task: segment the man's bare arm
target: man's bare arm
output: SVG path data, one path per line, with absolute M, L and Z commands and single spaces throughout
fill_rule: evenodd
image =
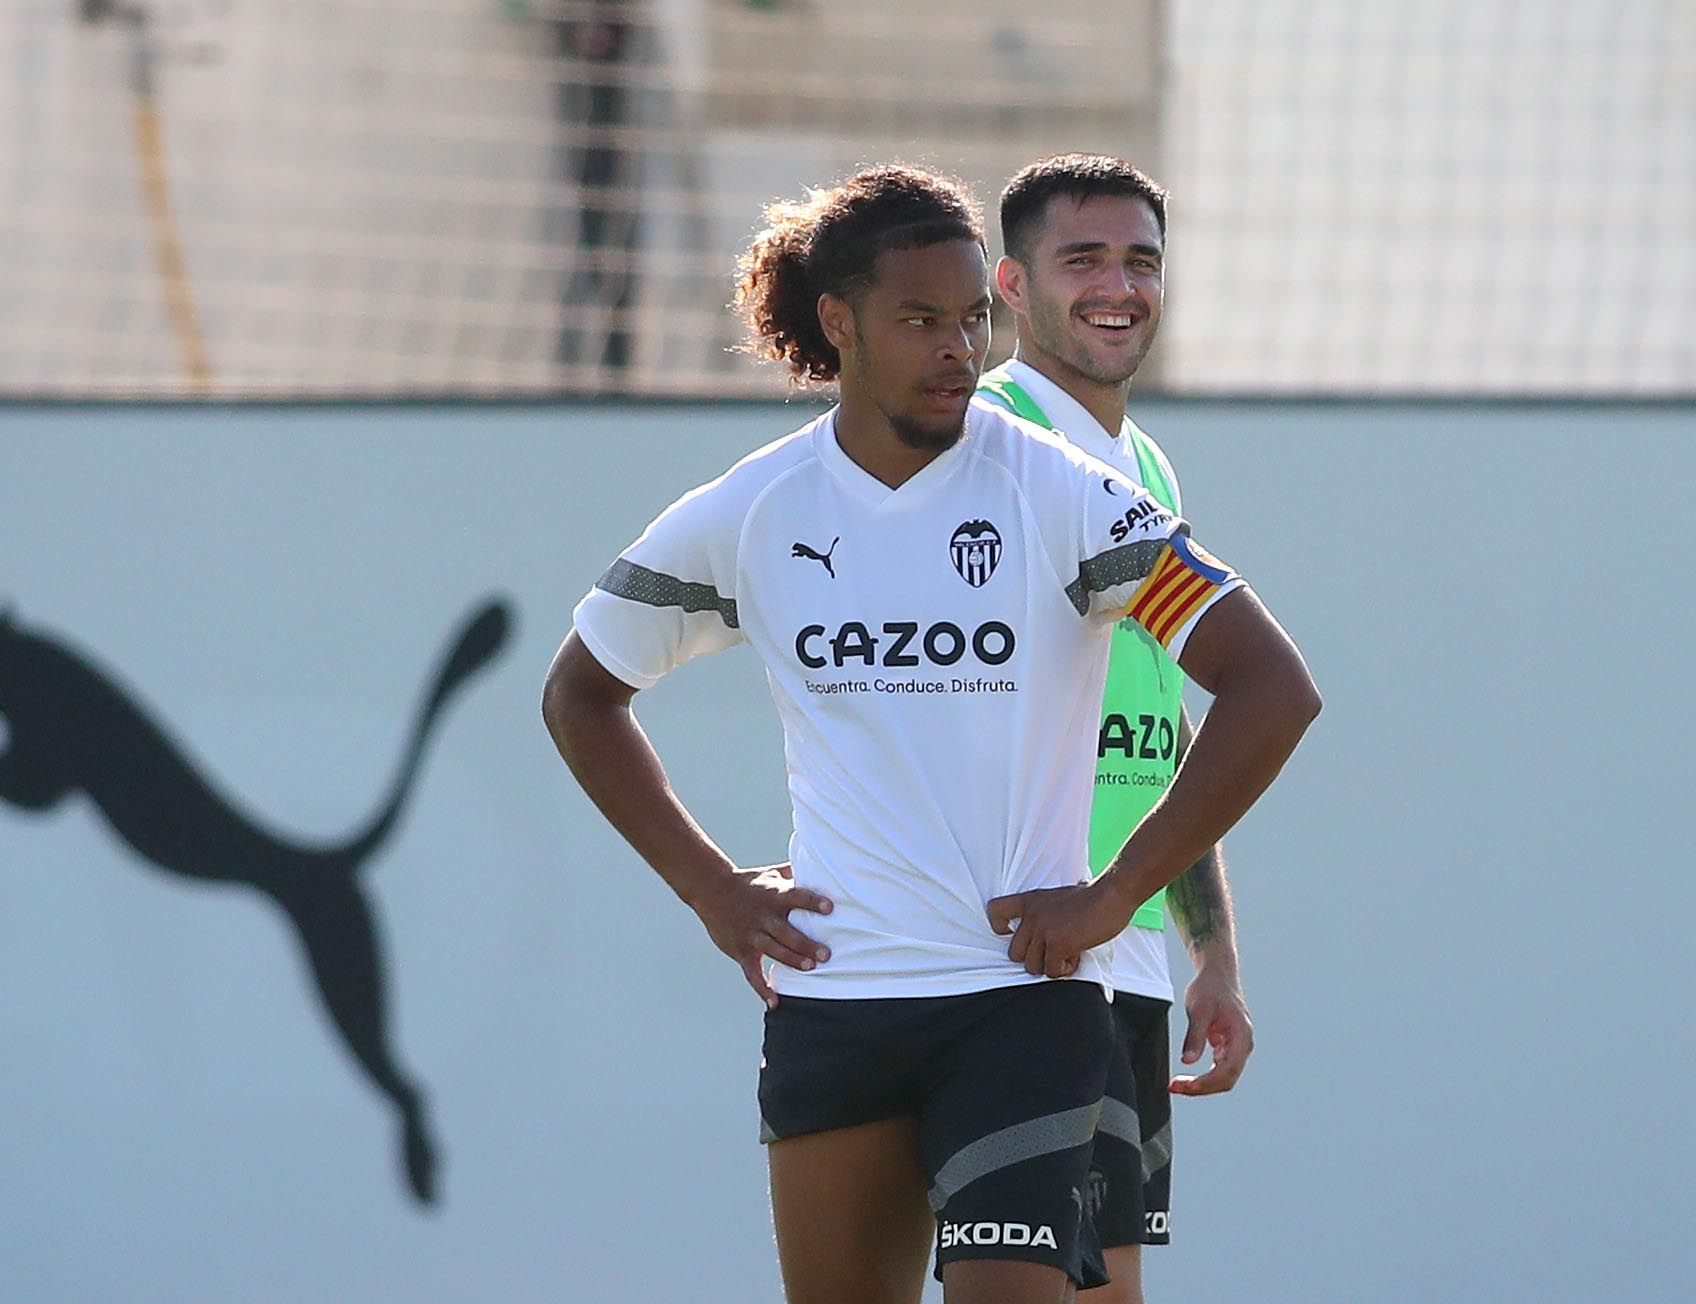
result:
M 828 951 L 788 923 L 788 911 L 799 908 L 828 914 L 832 904 L 819 894 L 794 886 L 775 866 L 742 870 L 703 831 L 673 792 L 656 751 L 629 708 L 635 691 L 607 671 L 572 632 L 563 643 L 548 672 L 541 703 L 544 720 L 562 758 L 601 813 L 701 919 L 716 946 L 738 963 L 751 987 L 771 1006 L 777 999 L 762 973 L 762 957 L 770 957 L 798 969 L 810 969 L 828 958 Z
M 1166 888 L 1168 906 L 1193 963 L 1196 974 L 1183 993 L 1187 1022 L 1181 1053 L 1182 1063 L 1193 1066 L 1211 1046 L 1214 1062 L 1201 1074 L 1175 1076 L 1168 1085 L 1175 1094 L 1200 1096 L 1230 1091 L 1241 1077 L 1254 1046 L 1254 1030 L 1241 986 L 1232 901 L 1227 878 L 1222 843 L 1217 843 Z M 1186 711 L 1181 713 L 1178 734 L 1180 760 L 1189 747 L 1193 734 Z
M 1173 783 L 1097 883 L 1132 909 L 1193 864 L 1263 794 L 1321 707 L 1321 701 L 1296 647 L 1250 589 L 1228 594 L 1203 615 L 1183 650 L 1181 664 L 1186 674 L 1215 698 L 1184 757 Z
M 1198 971 L 1210 964 L 1224 963 L 1234 974 L 1237 964 L 1233 908 L 1225 870 L 1224 850 L 1221 842 L 1207 849 L 1202 856 L 1168 885 L 1166 901 L 1172 917 Z M 1190 746 L 1194 733 L 1186 710 L 1180 708 L 1177 743 L 1180 762 Z
M 1211 954 L 1235 954 L 1233 909 L 1224 867 L 1222 842 L 1209 849 L 1167 887 L 1167 904 L 1185 946 L 1199 968 Z
M 1030 972 L 1059 977 L 1075 971 L 1080 952 L 1114 937 L 1128 922 L 1136 907 L 1190 866 L 1242 816 L 1271 782 L 1321 708 L 1321 699 L 1294 644 L 1249 589 L 1241 589 L 1222 598 L 1201 617 L 1179 660 L 1184 671 L 1215 698 L 1170 788 L 1133 833 L 1107 870 L 1088 886 L 1032 891 L 995 899 L 988 910 L 993 928 L 1014 934 L 1008 954 Z

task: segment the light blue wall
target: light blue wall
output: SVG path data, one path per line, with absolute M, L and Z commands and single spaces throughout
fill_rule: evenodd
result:
M 162 875 L 115 840 L 84 798 L 28 816 L 0 803 L 0 1297 L 8 1301 L 776 1300 L 754 1101 L 760 1008 L 688 914 L 596 817 L 553 754 L 536 712 L 540 679 L 578 594 L 669 499 L 810 414 L 794 407 L 548 409 L 0 410 L 0 601 L 21 625 L 71 641 L 122 678 L 240 805 L 289 837 L 332 841 L 363 822 L 391 778 L 415 702 L 454 624 L 484 595 L 507 594 L 520 620 L 516 642 L 448 708 L 401 828 L 366 871 L 387 945 L 399 1052 L 430 1091 L 445 1158 L 441 1208 L 421 1214 L 400 1185 L 390 1115 L 328 1029 L 281 917 L 251 893 Z M 1683 1300 L 1696 1269 L 1685 1224 L 1694 1200 L 1692 877 L 1683 826 L 1692 807 L 1696 418 L 1691 409 L 1243 404 L 1148 404 L 1137 413 L 1177 462 L 1197 537 L 1246 572 L 1307 652 L 1328 708 L 1281 781 L 1229 840 L 1258 1052 L 1232 1097 L 1179 1103 L 1174 1246 L 1149 1254 L 1151 1296 L 1295 1302 Z M 638 703 L 684 797 L 734 855 L 778 859 L 787 829 L 778 732 L 760 671 L 745 649 L 689 667 Z

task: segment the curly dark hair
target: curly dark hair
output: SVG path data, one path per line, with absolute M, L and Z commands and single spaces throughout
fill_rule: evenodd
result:
M 920 248 L 953 240 L 972 240 L 985 247 L 981 213 L 969 190 L 958 180 L 905 165 L 884 165 L 861 171 L 830 189 L 810 191 L 804 202 L 776 201 L 764 209 L 765 224 L 739 262 L 734 306 L 747 322 L 751 338 L 748 350 L 786 364 L 794 383 L 835 381 L 840 371 L 840 355 L 824 334 L 816 306 L 822 293 L 849 299 L 872 286 L 877 256 L 887 250 Z
M 1004 250 L 1011 258 L 1028 263 L 1032 242 L 1050 200 L 1062 195 L 1079 201 L 1096 197 L 1138 197 L 1150 205 L 1164 240 L 1168 192 L 1144 172 L 1123 160 L 1111 156 L 1073 153 L 1049 157 L 1026 166 L 1009 181 L 1000 198 L 1000 221 Z

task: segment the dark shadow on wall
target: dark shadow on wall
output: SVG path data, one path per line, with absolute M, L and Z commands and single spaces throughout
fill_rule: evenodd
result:
M 510 639 L 514 618 L 507 604 L 493 599 L 480 606 L 457 633 L 414 719 L 412 734 L 390 792 L 367 826 L 341 845 L 324 847 L 288 842 L 266 831 L 202 777 L 184 751 L 118 680 L 72 647 L 45 632 L 20 628 L 9 612 L 0 612 L 0 745 L 0 801 L 30 812 L 44 812 L 75 791 L 87 793 L 117 836 L 153 865 L 184 878 L 253 887 L 281 907 L 301 943 L 328 1015 L 362 1068 L 399 1113 L 402 1161 L 411 1192 L 422 1204 L 435 1202 L 437 1160 L 424 1091 L 397 1063 L 388 1028 L 383 958 L 374 916 L 358 874 L 392 834 L 414 786 L 427 740 L 445 706 L 470 677 L 493 662 Z

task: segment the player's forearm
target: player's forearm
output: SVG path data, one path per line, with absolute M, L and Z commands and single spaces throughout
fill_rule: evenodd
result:
M 1166 900 L 1177 929 L 1198 971 L 1203 968 L 1218 969 L 1234 974 L 1238 967 L 1232 903 L 1221 845 L 1216 844 L 1168 885 Z
M 1238 969 L 1233 908 L 1227 877 L 1223 843 L 1216 843 L 1167 887 L 1167 905 L 1198 973 L 1204 969 L 1235 975 Z M 1178 757 L 1181 763 L 1193 740 L 1194 730 L 1186 709 L 1180 705 L 1177 733 Z
M 557 749 L 588 797 L 621 835 L 687 904 L 695 907 L 704 894 L 735 869 L 733 862 L 705 833 L 674 794 L 657 753 L 628 706 L 574 691 L 569 681 L 551 675 L 544 695 L 544 718 Z
M 1130 911 L 1201 858 L 1252 805 L 1271 783 L 1319 710 L 1319 697 L 1292 647 L 1289 656 L 1246 657 L 1227 667 L 1214 685 L 1215 701 L 1165 796 L 1136 829 L 1103 877 L 1105 885 Z

